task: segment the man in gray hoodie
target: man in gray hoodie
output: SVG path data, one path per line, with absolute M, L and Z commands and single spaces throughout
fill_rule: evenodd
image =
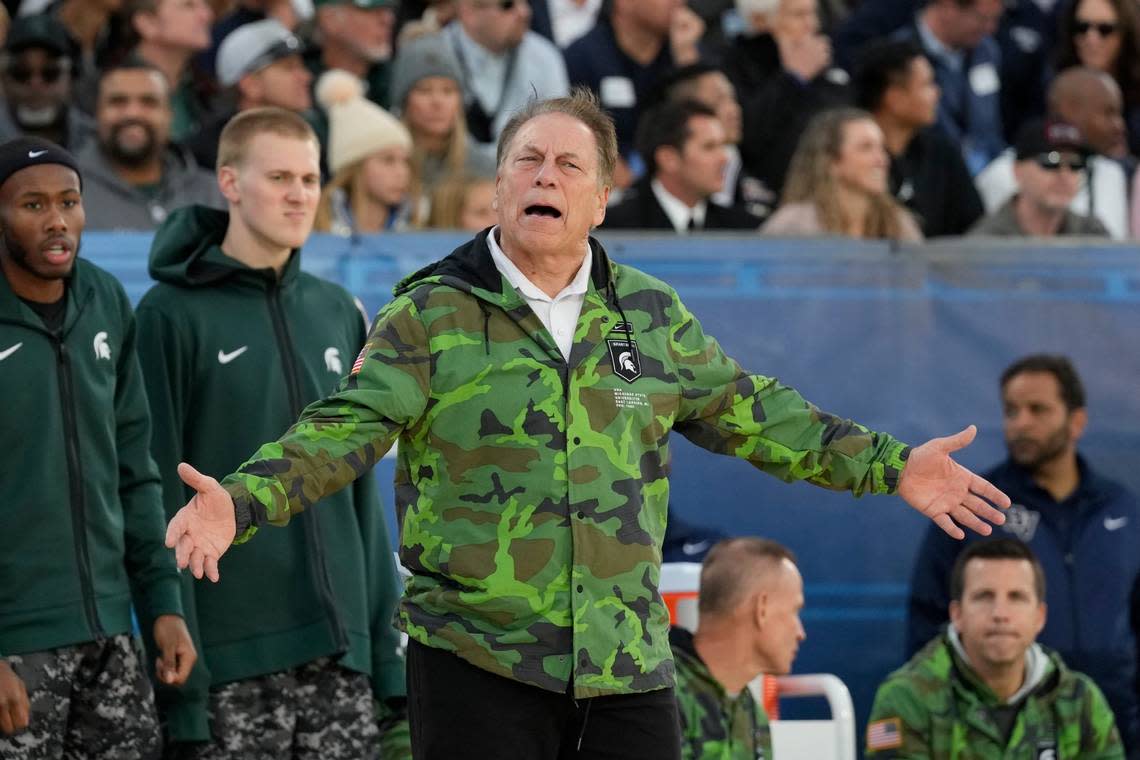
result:
M 85 180 L 84 197 L 88 229 L 125 229 L 154 230 L 177 207 L 194 204 L 223 208 L 223 200 L 213 175 L 197 167 L 188 153 L 170 142 L 171 111 L 169 86 L 160 71 L 142 62 L 132 61 L 122 66 L 107 70 L 100 78 L 96 108 L 97 140 L 88 143 L 78 156 Z

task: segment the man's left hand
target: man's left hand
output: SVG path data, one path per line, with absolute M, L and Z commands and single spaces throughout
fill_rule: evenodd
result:
M 183 618 L 176 615 L 161 615 L 154 622 L 154 638 L 161 655 L 156 662 L 156 673 L 160 682 L 173 686 L 180 686 L 185 683 L 197 658 L 197 654 L 190 635 Z
M 679 67 L 696 63 L 700 60 L 699 42 L 705 31 L 705 25 L 702 19 L 686 5 L 682 5 L 675 10 L 671 17 L 669 36 L 670 45 L 675 65 Z
M 969 528 L 982 535 L 990 535 L 992 528 L 986 521 L 999 525 L 1005 522 L 1005 516 L 991 504 L 1005 509 L 1011 505 L 1009 497 L 990 483 L 954 461 L 949 454 L 967 446 L 974 440 L 977 431 L 975 426 L 971 425 L 954 436 L 933 439 L 912 450 L 900 477 L 898 493 L 909 505 L 928 517 L 953 538 L 960 539 L 966 537 L 959 525 Z

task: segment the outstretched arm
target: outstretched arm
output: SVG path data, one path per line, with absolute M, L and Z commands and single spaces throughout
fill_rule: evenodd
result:
M 178 465 L 179 477 L 195 491 L 195 495 L 186 506 L 177 512 L 168 525 L 165 542 L 167 547 L 175 549 L 176 562 L 179 569 L 188 567 L 196 578 L 206 577 L 215 582 L 219 581 L 218 561 L 233 542 L 236 532 L 236 520 L 233 500 L 215 479 L 201 473 L 185 462 Z
M 989 535 L 992 529 L 988 523 L 1001 524 L 1005 521 L 1004 515 L 992 505 L 1003 508 L 1010 507 L 1009 497 L 990 483 L 953 460 L 950 454 L 970 444 L 976 436 L 976 427 L 972 425 L 952 436 L 933 439 L 911 450 L 910 454 L 900 476 L 898 493 L 910 506 L 931 519 L 952 538 L 962 539 L 965 535 L 960 525 L 983 535 Z

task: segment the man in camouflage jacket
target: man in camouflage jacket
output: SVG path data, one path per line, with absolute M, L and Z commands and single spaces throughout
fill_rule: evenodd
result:
M 929 758 L 952 760 L 1124 760 L 1124 751 L 1111 709 L 1092 679 L 1067 667 L 1056 652 L 1034 642 L 1045 620 L 1044 572 L 1029 547 L 1013 538 L 972 543 L 958 558 L 951 581 L 951 625 L 900 669 L 889 676 L 877 692 L 867 731 L 867 757 L 895 760 Z
M 805 636 L 799 615 L 803 605 L 803 582 L 791 551 L 772 540 L 750 537 L 721 540 L 708 554 L 701 569 L 698 630 L 693 634 L 676 625 L 669 633 L 676 669 L 676 691 L 680 723 L 682 760 L 773 760 L 768 720 L 762 706 L 754 699 L 748 684 L 760 674 L 782 675 L 790 672 L 798 646 Z
M 603 219 L 616 152 L 612 124 L 586 92 L 565 99 L 534 102 L 502 134 L 496 202 L 500 223 L 437 263 L 406 279 L 375 321 L 364 349 L 335 394 L 312 405 L 280 440 L 263 447 L 220 487 L 185 464 L 179 472 L 198 494 L 169 524 L 167 542 L 196 577 L 218 578 L 217 559 L 235 538 L 247 540 L 259 525 L 278 524 L 361 475 L 399 438 L 396 496 L 403 563 L 410 571 L 399 620 L 412 641 L 408 662 L 413 745 L 419 757 L 494 756 L 508 745 L 517 757 L 556 755 L 561 738 L 572 735 L 583 753 L 594 742 L 619 745 L 625 757 L 669 757 L 677 753 L 642 742 L 623 719 L 608 727 L 602 705 L 630 695 L 657 694 L 645 736 L 677 738 L 667 612 L 657 589 L 668 492 L 669 432 L 674 429 L 706 449 L 743 458 L 778 477 L 861 493 L 895 493 L 960 536 L 953 520 L 988 531 L 979 517 L 1003 519 L 983 498 L 1007 506 L 1004 495 L 950 459 L 949 453 L 972 440 L 973 429 L 915 448 L 818 410 L 794 391 L 769 378 L 746 373 L 720 350 L 667 284 L 611 260 L 588 232 Z M 510 735 L 499 711 L 463 696 L 456 708 L 437 703 L 431 673 L 420 680 L 412 672 L 415 659 L 447 652 L 474 668 L 528 688 L 516 697 L 519 709 L 529 709 L 547 693 L 572 714 L 541 728 Z M 436 730 L 427 714 L 448 717 Z M 519 746 L 551 737 L 554 745 Z

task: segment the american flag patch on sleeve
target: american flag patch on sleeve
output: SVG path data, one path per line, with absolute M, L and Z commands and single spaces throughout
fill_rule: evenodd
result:
M 898 717 L 871 722 L 867 730 L 867 750 L 882 750 L 900 747 L 902 743 L 901 721 Z
M 359 373 L 365 360 L 367 350 L 367 346 L 362 348 L 351 369 L 350 374 L 354 376 Z

